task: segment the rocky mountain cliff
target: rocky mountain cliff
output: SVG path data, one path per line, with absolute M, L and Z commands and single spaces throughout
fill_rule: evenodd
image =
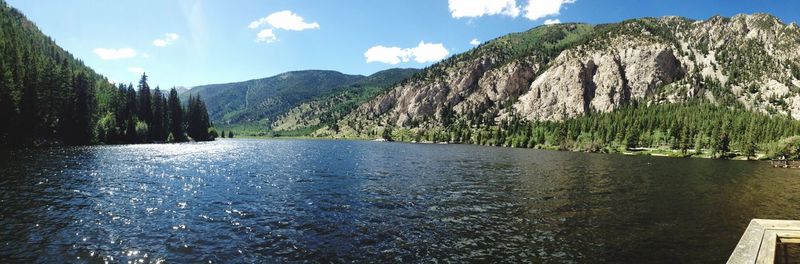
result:
M 702 100 L 716 104 L 800 119 L 800 30 L 796 24 L 785 24 L 775 17 L 763 13 L 726 18 L 717 16 L 698 21 L 677 17 L 635 19 L 613 24 L 592 25 L 584 24 L 563 24 L 538 27 L 525 32 L 504 36 L 435 64 L 362 105 L 339 121 L 336 128 L 319 130 L 319 134 L 330 133 L 353 136 L 388 127 L 401 128 L 442 128 L 457 122 L 471 126 L 493 125 L 503 120 L 522 119 L 533 121 L 560 121 L 595 112 L 610 112 L 632 104 L 650 105 Z

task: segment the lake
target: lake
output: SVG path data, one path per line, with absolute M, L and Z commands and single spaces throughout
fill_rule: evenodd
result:
M 458 145 L 436 145 L 358 141 L 225 139 L 206 143 L 65 147 L 2 151 L 0 165 L 0 261 L 5 262 L 297 262 L 406 262 L 453 261 L 585 263 L 590 262 L 720 263 L 726 261 L 751 218 L 800 219 L 800 170 L 775 169 L 763 162 L 727 161 L 595 154 Z

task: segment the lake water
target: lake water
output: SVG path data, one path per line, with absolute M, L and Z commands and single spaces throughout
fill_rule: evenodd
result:
M 800 219 L 800 170 L 773 169 L 763 162 L 724 161 L 594 154 L 457 145 L 436 145 L 351 141 L 296 140 L 222 140 L 205 143 L 72 147 L 2 151 L 0 165 L 0 261 L 5 262 L 159 262 L 287 262 L 302 261 L 343 262 L 426 262 L 430 260 L 583 263 L 587 262 L 670 263 L 725 262 L 751 218 Z

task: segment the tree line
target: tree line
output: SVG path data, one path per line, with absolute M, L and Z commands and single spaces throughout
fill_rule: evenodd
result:
M 206 106 L 199 96 L 190 95 L 184 109 L 177 91 L 174 87 L 166 95 L 158 86 L 152 91 L 147 82 L 147 75 L 143 74 L 135 90 L 133 84 L 126 85 L 120 83 L 116 89 L 107 95 L 107 104 L 104 110 L 100 112 L 100 117 L 96 127 L 98 141 L 105 143 L 134 143 L 157 142 L 181 142 L 189 140 L 202 141 L 212 140 L 218 136 L 209 119 Z
M 762 152 L 771 157 L 786 155 L 800 158 L 800 151 L 784 146 L 793 144 L 784 138 L 800 134 L 800 122 L 785 116 L 772 116 L 735 107 L 718 105 L 700 100 L 694 100 L 686 103 L 664 104 L 646 106 L 633 104 L 609 113 L 593 113 L 562 121 L 529 121 L 513 116 L 495 125 L 486 125 L 478 116 L 475 120 L 461 119 L 444 128 L 415 129 L 399 128 L 386 128 L 381 131 L 368 131 L 369 136 L 381 136 L 388 139 L 404 141 L 423 141 L 464 143 L 497 146 L 531 148 L 555 148 L 563 150 L 598 152 L 616 152 L 646 148 L 658 148 L 678 150 L 685 155 L 704 153 L 713 157 L 722 158 L 739 155 L 751 158 Z
M 138 91 L 131 85 L 120 85 L 116 86 L 61 48 L 50 38 L 45 35 L 20 12 L 0 0 L 0 146 L 17 145 L 51 145 L 60 144 L 79 145 L 101 143 L 131 143 L 194 140 L 212 140 L 216 134 L 211 126 L 204 102 L 197 97 L 191 97 L 185 106 L 181 104 L 176 91 L 171 90 L 167 96 L 158 88 L 151 92 L 144 75 L 139 83 Z
M 97 109 L 96 88 L 100 88 L 97 83 L 108 82 L 58 46 L 49 38 L 43 34 L 17 10 L 10 7 L 4 2 L 0 2 L 0 145 L 11 145 L 48 144 L 56 141 L 71 144 L 82 144 L 90 142 L 93 129 L 93 117 L 86 113 L 94 113 Z
M 151 91 L 145 74 L 141 76 L 138 86 L 119 84 L 116 88 L 104 79 L 98 80 L 93 76 L 82 70 L 71 72 L 67 69 L 64 74 L 54 74 L 45 70 L 26 72 L 20 83 L 15 81 L 13 68 L 0 63 L 0 123 L 4 124 L 0 129 L 0 145 L 51 145 L 56 144 L 81 145 L 103 143 L 110 144 L 164 142 L 203 141 L 213 140 L 217 135 L 210 121 L 205 104 L 199 97 L 190 96 L 186 105 L 182 104 L 177 92 L 174 88 L 165 94 L 158 87 Z M 41 78 L 36 74 L 41 74 L 51 77 Z

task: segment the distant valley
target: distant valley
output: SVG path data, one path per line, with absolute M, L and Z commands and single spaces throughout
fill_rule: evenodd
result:
M 212 120 L 215 124 L 223 128 L 234 129 L 255 135 L 267 135 L 267 132 L 281 132 L 296 135 L 305 135 L 317 128 L 333 125 L 342 117 L 361 104 L 387 90 L 393 85 L 418 73 L 418 69 L 390 69 L 375 73 L 369 76 L 349 75 L 334 71 L 311 70 L 289 72 L 266 78 L 235 83 L 204 85 L 181 91 L 181 97 L 197 95 L 206 100 Z

